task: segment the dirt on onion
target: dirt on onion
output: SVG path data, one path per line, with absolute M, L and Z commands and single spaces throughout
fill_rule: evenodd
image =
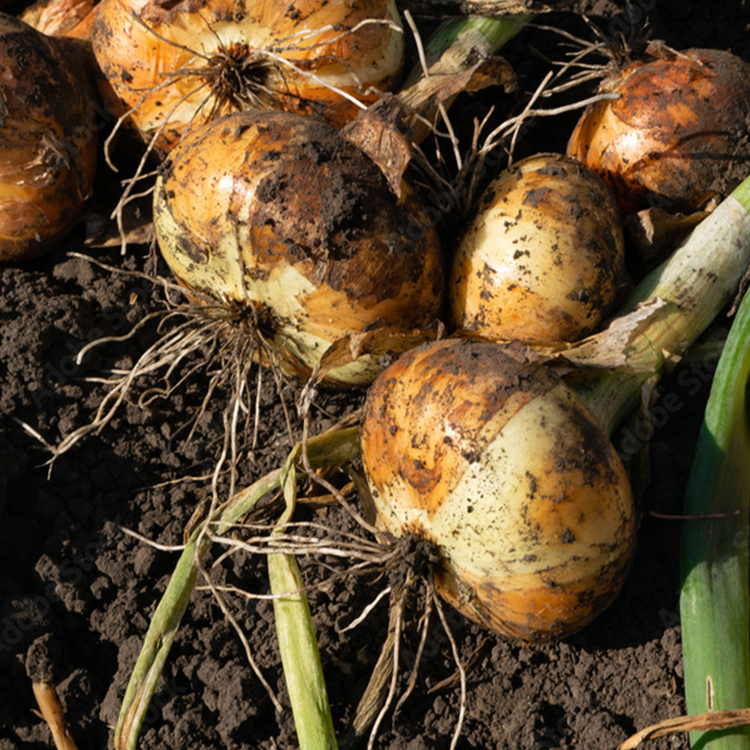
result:
M 612 188 L 625 215 L 650 207 L 687 212 L 698 210 L 728 194 L 746 176 L 750 158 L 750 64 L 727 50 L 699 49 L 673 50 L 658 48 L 660 56 L 639 58 L 616 70 L 602 82 L 599 90 L 619 94 L 619 98 L 595 103 L 584 113 L 570 137 L 567 152 L 597 172 Z
M 417 194 L 405 182 L 398 197 L 376 164 L 332 127 L 316 120 L 281 111 L 230 114 L 193 133 L 171 152 L 154 191 L 154 214 L 158 246 L 177 279 L 205 301 L 225 307 L 225 315 L 252 318 L 247 336 L 262 335 L 273 345 L 282 368 L 308 378 L 332 343 L 384 326 L 401 332 L 430 326 L 440 317 L 444 295 L 443 257 L 438 235 Z M 367 356 L 327 374 L 328 381 L 342 385 L 366 385 L 380 370 L 377 358 Z
M 93 58 L 84 44 L 75 40 L 50 37 L 10 15 L 0 13 L 0 64 L 2 68 L 2 104 L 0 114 L 0 263 L 31 261 L 53 248 L 77 223 L 93 193 L 98 159 L 98 137 Z

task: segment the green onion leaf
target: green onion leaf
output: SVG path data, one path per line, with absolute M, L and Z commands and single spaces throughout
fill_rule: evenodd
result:
M 682 580 L 680 603 L 687 710 L 690 715 L 713 710 L 737 709 L 750 707 L 750 592 L 748 588 L 749 540 L 748 505 L 750 501 L 750 425 L 748 421 L 746 393 L 750 371 L 750 298 L 745 295 L 733 323 L 716 371 L 699 436 L 685 502 L 685 515 L 693 517 L 684 522 L 681 556 Z M 748 750 L 750 746 L 750 727 L 745 726 L 727 730 L 691 733 L 691 745 L 695 750 Z

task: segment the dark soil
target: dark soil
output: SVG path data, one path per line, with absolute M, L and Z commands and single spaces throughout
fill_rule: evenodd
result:
M 0 268 L 0 743 L 0 750 L 50 748 L 50 731 L 37 715 L 27 668 L 45 646 L 71 731 L 80 750 L 112 748 L 112 734 L 129 676 L 155 609 L 179 554 L 155 548 L 126 533 L 126 528 L 162 545 L 180 545 L 187 522 L 208 494 L 205 480 L 221 445 L 221 406 L 203 416 L 195 438 L 186 446 L 178 431 L 199 401 L 203 384 L 198 376 L 169 398 L 152 400 L 147 409 L 127 402 L 102 433 L 88 436 L 48 467 L 49 454 L 30 429 L 53 444 L 91 419 L 105 390 L 97 380 L 112 368 L 128 368 L 156 336 L 148 325 L 127 341 L 113 341 L 91 351 L 79 365 L 74 356 L 83 345 L 102 336 L 120 336 L 160 304 L 160 294 L 144 277 L 119 274 L 67 254 L 84 248 L 79 229 L 57 250 L 31 266 Z M 487 748 L 613 748 L 637 729 L 684 712 L 678 592 L 680 522 L 653 517 L 648 512 L 679 513 L 714 360 L 684 365 L 661 384 L 671 407 L 658 410 L 654 434 L 628 429 L 617 439 L 624 456 L 635 457 L 644 513 L 633 570 L 622 594 L 604 615 L 578 635 L 559 642 L 529 648 L 486 632 L 451 612 L 449 618 L 463 660 L 477 651 L 469 676 L 466 721 L 460 748 Z M 140 748 L 152 748 L 291 748 L 297 742 L 288 710 L 279 716 L 247 662 L 243 645 L 208 590 L 194 592 L 142 730 Z M 310 595 L 337 731 L 343 737 L 386 635 L 387 611 L 381 603 L 360 628 L 338 632 L 378 595 L 383 582 L 343 578 Z M 408 750 L 447 747 L 458 715 L 459 695 L 455 681 L 440 685 L 456 671 L 447 640 L 435 619 L 413 693 L 394 720 L 385 720 L 375 747 Z M 639 0 L 633 6 L 651 15 L 655 33 L 673 47 L 697 46 L 730 49 L 750 60 L 749 9 L 737 0 L 720 4 Z M 284 705 L 286 700 L 269 601 L 226 595 L 232 611 L 247 635 L 256 662 Z M 281 465 L 292 443 L 274 389 L 264 385 L 258 445 L 240 465 L 240 486 Z M 533 90 L 546 63 L 531 50 L 562 56 L 559 40 L 548 32 L 529 28 L 507 51 L 521 78 L 521 92 Z M 268 591 L 264 559 L 236 556 L 222 562 L 215 579 L 259 594 Z M 312 427 L 317 431 L 360 405 L 360 394 L 325 393 Z M 565 118 L 528 129 L 528 147 L 561 150 L 571 121 Z M 119 249 L 95 251 L 100 259 L 126 270 L 154 272 L 150 249 L 139 245 L 121 257 Z M 577 20 L 559 13 L 543 20 L 588 33 Z M 651 742 L 655 750 L 688 747 L 680 735 Z M 605 31 L 629 30 L 623 20 L 608 15 L 599 19 Z M 326 572 L 309 560 L 302 569 L 308 580 L 320 580 Z M 339 513 L 309 510 L 308 517 L 341 524 Z M 487 99 L 458 100 L 468 115 L 481 110 Z M 406 642 L 404 680 L 413 661 L 414 642 Z M 650 457 L 650 481 L 643 483 L 643 457 Z

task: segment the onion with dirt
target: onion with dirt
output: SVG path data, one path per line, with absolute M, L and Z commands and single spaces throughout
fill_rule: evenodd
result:
M 220 316 L 232 316 L 251 334 L 271 342 L 283 370 L 308 377 L 332 343 L 382 327 L 402 331 L 429 326 L 439 317 L 444 295 L 444 272 L 438 236 L 416 194 L 403 182 L 399 198 L 375 163 L 336 129 L 315 119 L 284 112 L 251 112 L 230 114 L 190 134 L 170 153 L 154 190 L 154 219 L 159 248 L 177 279 L 212 310 L 218 306 Z M 366 355 L 327 373 L 327 382 L 338 385 L 362 385 L 370 382 L 381 369 L 377 357 Z
M 727 50 L 688 49 L 681 52 L 665 50 L 660 57 L 639 59 L 617 69 L 600 84 L 600 92 L 617 94 L 618 98 L 601 100 L 589 106 L 581 117 L 569 139 L 567 153 L 594 169 L 613 189 L 625 215 L 647 208 L 660 208 L 672 211 L 691 212 L 705 207 L 710 201 L 727 195 L 746 176 L 750 157 L 750 64 Z
M 625 265 L 624 240 L 617 207 L 609 188 L 592 171 L 573 159 L 555 153 L 542 153 L 526 158 L 503 172 L 488 186 L 452 260 L 448 296 L 456 327 L 487 339 L 536 342 L 575 341 L 595 331 L 617 303 L 629 283 Z
M 319 116 L 340 126 L 354 116 L 362 104 L 369 104 L 395 85 L 402 70 L 404 41 L 394 0 L 370 0 L 354 3 L 331 3 L 326 0 L 297 0 L 291 3 L 208 0 L 187 4 L 166 4 L 151 0 L 102 0 L 98 7 L 93 33 L 93 48 L 108 84 L 104 86 L 110 106 L 163 154 L 176 144 L 187 130 L 218 116 L 251 108 L 272 108 Z
M 24 9 L 20 16 L 22 20 L 45 34 L 56 37 L 63 36 L 76 38 L 90 42 L 91 34 L 96 13 L 98 0 L 37 0 Z
M 434 576 L 440 594 L 468 618 L 499 633 L 530 642 L 562 637 L 584 628 L 614 600 L 624 581 L 635 549 L 636 517 L 628 476 L 606 432 L 578 396 L 547 367 L 511 356 L 501 344 L 469 339 L 449 339 L 422 345 L 405 353 L 381 374 L 369 391 L 362 427 L 362 460 L 381 528 L 397 537 L 411 533 L 435 543 L 442 557 Z
M 76 40 L 50 37 L 12 16 L 0 13 L 0 69 L 2 73 L 2 115 L 0 125 L 0 262 L 11 263 L 33 260 L 54 247 L 72 228 L 79 219 L 92 193 L 97 167 L 98 139 L 96 125 L 95 93 L 92 81 L 92 62 L 85 47 Z

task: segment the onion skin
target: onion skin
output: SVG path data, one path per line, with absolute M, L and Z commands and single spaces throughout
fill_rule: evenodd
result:
M 381 374 L 368 392 L 361 437 L 363 464 L 381 527 L 396 537 L 410 532 L 438 544 L 443 560 L 434 577 L 441 595 L 470 619 L 498 633 L 529 642 L 565 637 L 586 626 L 614 600 L 627 574 L 635 547 L 636 521 L 631 488 L 620 459 L 595 418 L 567 385 L 542 366 L 514 360 L 496 343 L 468 339 L 449 339 L 423 345 L 407 352 Z
M 355 3 L 332 3 L 327 0 L 298 0 L 289 4 L 264 0 L 194 0 L 169 4 L 155 0 L 103 0 L 99 5 L 92 37 L 94 52 L 109 85 L 104 87 L 113 113 L 128 114 L 130 123 L 147 141 L 157 135 L 157 149 L 166 154 L 187 130 L 217 116 L 248 108 L 245 102 L 231 100 L 208 90 L 203 81 L 210 57 L 229 50 L 237 63 L 254 59 L 270 63 L 254 70 L 263 88 L 253 105 L 321 116 L 333 124 L 341 125 L 357 114 L 358 106 L 310 77 L 263 55 L 269 50 L 367 104 L 378 99 L 378 92 L 392 89 L 400 77 L 403 61 L 403 33 L 381 23 L 368 24 L 351 33 L 344 33 L 369 18 L 395 22 L 399 17 L 393 0 L 366 0 Z M 169 78 L 171 74 L 187 69 L 195 72 Z M 298 35 L 331 26 L 312 36 Z
M 49 250 L 69 232 L 81 215 L 92 192 L 96 172 L 98 141 L 94 118 L 94 88 L 89 77 L 85 47 L 77 41 L 46 36 L 14 17 L 0 13 L 0 67 L 2 82 L 4 116 L 0 125 L 0 263 L 15 263 L 33 260 Z
M 581 116 L 569 140 L 567 152 L 597 172 L 614 190 L 623 213 L 627 215 L 649 207 L 688 212 L 702 208 L 711 199 L 728 193 L 735 185 L 725 180 L 734 165 L 742 168 L 737 183 L 745 176 L 750 150 L 748 127 L 750 120 L 750 65 L 727 51 L 702 49 L 689 49 L 672 58 L 633 62 L 603 82 L 599 90 L 621 94 L 619 99 L 600 101 L 589 106 Z
M 333 127 L 313 119 L 279 111 L 231 114 L 187 136 L 169 155 L 154 192 L 154 220 L 160 250 L 176 277 L 187 287 L 233 310 L 253 305 L 289 369 L 299 375 L 308 376 L 330 344 L 350 334 L 390 325 L 401 332 L 429 325 L 439 316 L 444 293 L 444 273 L 438 237 L 417 198 L 405 184 L 398 200 L 377 166 Z M 331 385 L 365 385 L 382 369 L 374 361 L 364 358 L 328 374 Z
M 618 210 L 610 190 L 593 172 L 575 160 L 562 155 L 542 153 L 523 160 L 501 174 L 488 186 L 453 258 L 449 282 L 449 301 L 456 327 L 491 340 L 518 340 L 533 342 L 575 341 L 595 331 L 615 306 L 629 283 L 625 266 L 624 240 Z
M 65 36 L 90 41 L 95 16 L 97 0 L 37 0 L 24 10 L 20 17 L 23 21 L 41 32 L 51 36 Z

